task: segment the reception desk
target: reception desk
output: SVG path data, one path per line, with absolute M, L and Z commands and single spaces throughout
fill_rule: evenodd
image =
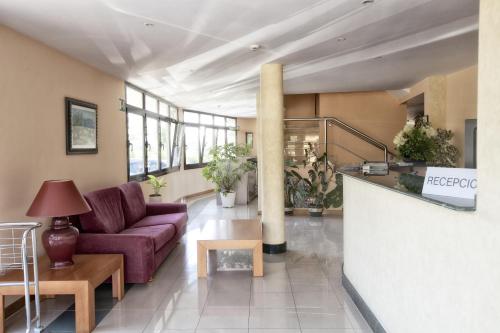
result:
M 472 269 L 470 264 L 484 258 L 477 258 L 477 247 L 481 246 L 481 239 L 469 236 L 476 223 L 475 203 L 456 205 L 425 197 L 419 192 L 423 180 L 393 172 L 385 176 L 365 176 L 355 173 L 343 173 L 344 191 L 344 251 L 343 284 L 354 300 L 375 332 L 407 333 L 436 332 L 485 332 L 482 322 L 474 319 L 474 312 L 490 310 L 473 308 L 471 298 L 474 293 L 460 291 L 469 286 L 484 282 L 494 284 L 495 277 L 483 276 L 480 269 Z M 478 289 L 485 297 L 487 290 L 481 285 Z

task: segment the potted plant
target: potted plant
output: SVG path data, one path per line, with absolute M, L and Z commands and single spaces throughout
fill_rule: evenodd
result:
M 150 200 L 150 202 L 161 202 L 161 193 L 160 193 L 162 188 L 166 187 L 165 179 L 161 179 L 153 175 L 148 175 L 149 181 L 148 179 L 148 184 L 150 184 L 153 190 L 153 194 L 149 194 Z
M 342 192 L 342 175 L 334 173 L 333 166 L 330 162 L 328 162 L 326 153 L 319 157 L 313 149 L 312 153 L 315 157 L 307 173 L 307 177 L 301 177 L 297 185 L 297 195 L 303 199 L 307 206 L 310 216 L 317 217 L 323 215 L 323 210 L 332 206 L 336 208 L 341 206 L 343 201 Z M 332 180 L 335 179 L 336 186 L 332 189 L 331 188 Z
M 203 168 L 202 173 L 205 179 L 215 184 L 215 189 L 220 195 L 222 203 L 222 207 L 227 208 L 234 207 L 235 197 L 236 196 L 235 189 L 237 183 L 245 173 L 255 168 L 253 163 L 244 158 L 249 155 L 250 150 L 248 146 L 229 144 L 226 145 L 213 147 L 209 153 L 212 160 Z
M 416 166 L 426 166 L 455 167 L 458 160 L 459 153 L 458 148 L 451 143 L 453 136 L 451 131 L 443 129 L 434 129 L 428 121 L 425 121 L 423 117 L 417 117 L 414 122 L 407 123 L 403 129 L 395 137 L 393 141 L 399 158 L 407 162 L 411 162 Z
M 295 170 L 289 170 L 285 168 L 284 173 L 285 173 L 284 178 L 284 192 L 285 196 L 284 200 L 285 208 L 285 215 L 293 215 L 295 204 L 295 200 L 297 193 L 297 187 L 299 182 L 301 178 Z M 297 166 L 291 163 L 287 164 L 287 168 L 297 168 Z

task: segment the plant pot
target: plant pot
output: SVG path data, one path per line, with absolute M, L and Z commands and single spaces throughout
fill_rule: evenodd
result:
M 285 214 L 286 215 L 293 215 L 294 213 L 294 208 L 292 207 L 286 207 L 284 208 Z
M 149 196 L 149 202 L 152 203 L 160 203 L 162 202 L 162 198 L 161 194 L 155 195 L 157 194 L 153 194 Z
M 225 208 L 230 208 L 234 207 L 235 200 L 236 194 L 235 192 L 227 192 L 225 193 L 221 192 L 220 195 L 222 203 L 222 207 Z
M 321 217 L 323 213 L 323 208 L 308 208 L 309 214 L 312 217 Z

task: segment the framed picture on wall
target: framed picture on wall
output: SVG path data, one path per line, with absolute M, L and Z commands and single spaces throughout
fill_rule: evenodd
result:
M 97 105 L 71 98 L 65 97 L 66 129 L 66 155 L 79 154 L 97 154 L 98 150 L 97 141 Z
M 253 148 L 253 132 L 246 132 L 246 145 L 250 146 L 249 147 Z

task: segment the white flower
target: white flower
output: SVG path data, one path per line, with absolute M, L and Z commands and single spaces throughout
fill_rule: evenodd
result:
M 402 145 L 406 142 L 406 138 L 404 136 L 404 130 L 398 133 L 393 140 L 393 144 L 394 143 L 396 147 L 398 147 Z
M 408 133 L 412 131 L 414 129 L 415 125 L 414 123 L 409 122 L 404 126 L 403 131 L 404 133 Z
M 437 131 L 432 127 L 431 126 L 427 126 L 423 128 L 423 131 L 427 137 L 431 138 L 437 135 Z

